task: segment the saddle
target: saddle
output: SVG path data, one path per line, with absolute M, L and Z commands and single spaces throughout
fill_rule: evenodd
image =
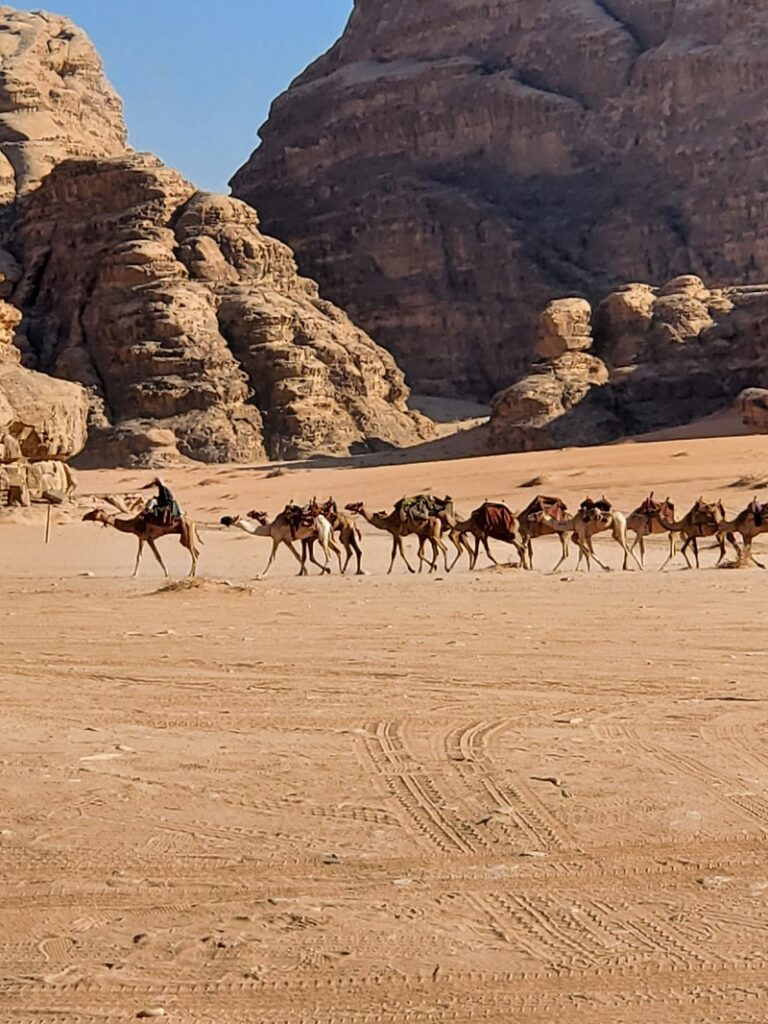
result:
M 441 516 L 452 504 L 452 498 L 440 499 L 432 495 L 421 494 L 402 498 L 395 504 L 395 510 L 402 522 L 409 518 L 420 521 L 425 521 L 433 516 Z
M 596 510 L 605 513 L 610 513 L 612 510 L 612 503 L 603 497 L 597 501 L 588 498 L 581 502 L 580 507 L 583 510 L 587 511 Z
M 525 510 L 521 513 L 521 517 L 540 517 L 545 515 L 555 518 L 559 518 L 567 513 L 567 508 L 565 503 L 561 499 L 553 497 L 538 495 L 533 499 Z

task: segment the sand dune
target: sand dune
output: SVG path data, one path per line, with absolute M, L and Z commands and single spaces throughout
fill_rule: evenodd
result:
M 606 493 L 628 511 L 652 488 L 684 505 L 704 492 L 736 511 L 753 495 L 731 482 L 768 471 L 768 438 L 738 437 L 636 444 L 438 463 L 305 469 L 270 478 L 270 467 L 194 467 L 168 475 L 205 539 L 199 583 L 166 583 L 150 559 L 131 581 L 134 541 L 58 511 L 47 548 L 40 512 L 0 519 L 1 688 L 5 727 L 0 773 L 0 906 L 3 924 L 0 1022 L 124 1020 L 163 1008 L 170 1020 L 188 1022 L 407 1022 L 466 1021 L 625 1024 L 763 1023 L 768 995 L 762 955 L 768 927 L 768 702 L 761 612 L 768 592 L 768 574 L 752 571 L 532 574 L 512 569 L 386 577 L 387 539 L 364 528 L 366 578 L 297 579 L 291 557 L 281 554 L 272 577 L 258 580 L 269 545 L 217 527 L 220 514 L 323 495 L 384 507 L 405 492 L 432 489 L 468 509 L 487 496 L 521 507 L 534 492 L 520 485 L 539 473 L 543 489 L 571 500 Z M 99 494 L 135 489 L 148 474 L 117 471 L 81 474 L 81 490 Z M 160 542 L 175 573 L 186 572 L 186 555 L 173 539 Z M 550 569 L 560 545 L 541 541 L 536 564 Z M 654 567 L 664 557 L 663 537 L 648 555 Z M 601 553 L 618 566 L 610 541 L 598 540 Z

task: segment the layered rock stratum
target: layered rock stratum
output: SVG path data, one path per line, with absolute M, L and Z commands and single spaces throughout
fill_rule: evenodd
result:
M 232 180 L 235 193 L 262 210 L 265 227 L 295 249 L 302 269 L 396 357 L 414 387 L 421 391 L 486 397 L 524 373 L 535 345 L 536 314 L 552 297 L 576 293 L 595 301 L 628 280 L 663 282 L 687 272 L 728 284 L 768 280 L 768 181 L 764 173 L 768 144 L 768 18 L 764 4 L 746 0 L 447 0 L 358 0 L 344 36 L 276 101 L 262 134 L 263 144 Z
M 236 199 L 204 193 L 153 157 L 127 148 L 121 103 L 104 76 L 99 57 L 83 33 L 62 17 L 0 7 L 0 211 L 4 232 L 0 263 L 0 297 L 10 298 L 25 316 L 15 340 L 26 367 L 84 385 L 89 397 L 89 441 L 85 460 L 92 464 L 158 464 L 185 456 L 206 461 L 296 457 L 410 444 L 431 434 L 430 422 L 407 408 L 408 389 L 394 359 L 321 295 L 315 283 L 299 275 L 288 246 L 262 234 L 255 210 Z
M 732 404 L 739 397 L 745 424 L 755 432 L 766 429 L 765 398 L 768 386 L 768 285 L 710 288 L 697 276 L 687 275 L 672 280 L 660 288 L 638 283 L 624 286 L 591 309 L 580 300 L 568 298 L 550 303 L 539 317 L 539 350 L 529 374 L 494 397 L 490 427 L 491 447 L 501 451 L 529 450 L 605 443 L 626 435 L 689 422 Z M 580 330 L 574 335 L 574 314 Z

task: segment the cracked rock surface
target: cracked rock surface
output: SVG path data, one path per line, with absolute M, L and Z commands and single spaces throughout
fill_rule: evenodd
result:
M 394 355 L 415 390 L 486 398 L 524 373 L 535 345 L 537 312 L 552 298 L 571 293 L 595 300 L 627 281 L 663 282 L 686 272 L 730 284 L 768 280 L 766 148 L 768 107 L 768 21 L 763 4 L 748 0 L 473 0 L 358 0 L 342 40 L 303 73 L 274 104 L 260 147 L 232 180 L 235 193 L 262 210 L 265 229 L 293 246 L 303 271 Z

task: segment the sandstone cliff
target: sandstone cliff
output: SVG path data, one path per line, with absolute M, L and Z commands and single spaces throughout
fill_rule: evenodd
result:
M 67 161 L 57 166 L 40 187 L 21 200 L 7 244 L 22 270 L 13 298 L 25 312 L 25 361 L 35 368 L 85 384 L 91 394 L 91 461 L 149 461 L 156 449 L 167 459 L 176 445 L 182 454 L 205 461 L 243 460 L 339 452 L 380 443 L 408 444 L 429 432 L 425 421 L 406 410 L 407 389 L 392 357 L 373 343 L 337 309 L 319 298 L 316 284 L 298 276 L 289 248 L 261 234 L 256 213 L 238 200 L 200 192 L 158 160 L 145 154 L 105 160 Z
M 156 464 L 186 456 L 211 461 L 290 457 L 412 443 L 430 434 L 429 421 L 408 411 L 403 377 L 392 359 L 333 305 L 320 299 L 316 284 L 299 276 L 288 247 L 261 234 L 255 211 L 234 199 L 204 194 L 153 158 L 128 151 L 121 103 L 104 76 L 99 57 L 84 34 L 63 17 L 0 7 L 0 272 L 0 298 L 11 298 L 25 315 L 16 341 L 27 367 L 86 385 L 90 398 L 88 462 Z M 34 379 L 42 402 L 45 377 Z
M 36 187 L 45 175 L 61 160 L 71 157 L 118 155 L 126 150 L 126 134 L 120 100 L 105 78 L 100 58 L 85 34 L 65 18 L 40 12 L 24 12 L 2 5 L 0 12 L 0 204 L 7 203 Z
M 763 3 L 746 0 L 439 0 L 360 0 L 339 43 L 310 67 L 274 105 L 260 148 L 232 180 L 234 192 L 263 211 L 265 228 L 295 248 L 303 271 L 394 354 L 417 390 L 487 396 L 522 373 L 534 348 L 535 312 L 554 296 L 577 293 L 595 299 L 627 280 L 663 281 L 690 272 L 732 283 L 768 281 L 768 185 L 764 173 L 768 144 L 768 21 Z
M 608 296 L 593 311 L 580 300 L 566 299 L 550 303 L 539 318 L 539 351 L 530 373 L 494 398 L 490 429 L 491 443 L 496 450 L 524 450 L 604 443 L 623 436 L 689 422 L 730 404 L 743 392 L 742 409 L 746 423 L 756 429 L 760 402 L 746 400 L 763 394 L 758 389 L 768 387 L 768 285 L 710 290 L 698 277 L 677 277 L 661 288 L 633 283 Z

